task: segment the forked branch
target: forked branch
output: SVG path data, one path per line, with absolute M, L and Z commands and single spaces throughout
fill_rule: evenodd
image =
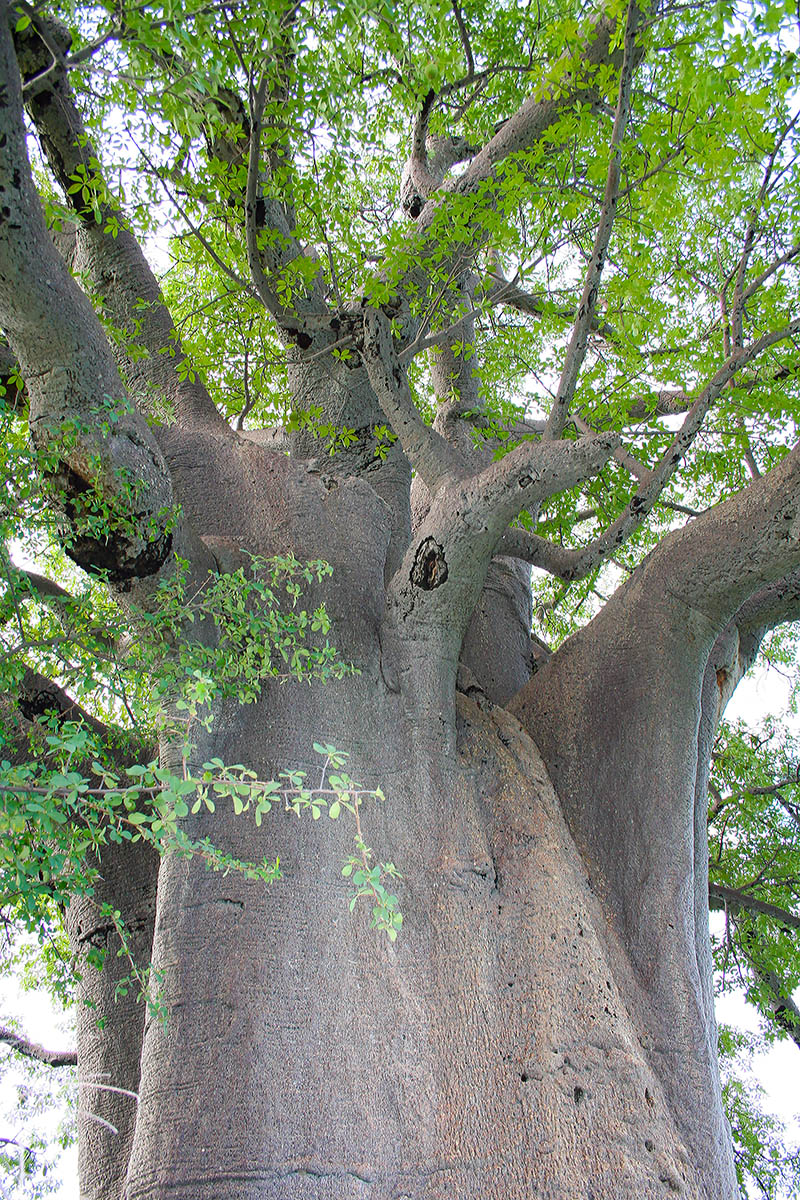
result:
M 446 479 L 457 478 L 466 473 L 466 464 L 454 448 L 438 432 L 426 425 L 414 402 L 404 368 L 400 365 L 389 320 L 379 309 L 367 308 L 364 314 L 364 336 L 362 357 L 371 385 L 380 404 L 412 465 L 419 473 L 431 493 L 435 493 Z

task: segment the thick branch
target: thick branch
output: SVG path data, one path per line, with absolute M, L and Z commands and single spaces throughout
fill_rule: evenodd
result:
M 114 324 L 125 334 L 115 352 L 130 393 L 143 410 L 164 408 L 171 414 L 190 423 L 223 424 L 203 383 L 179 377 L 175 368 L 186 359 L 157 282 L 135 237 L 126 226 L 124 216 L 117 208 L 97 166 L 98 156 L 88 136 L 61 62 L 26 95 L 26 104 L 54 175 L 78 219 L 75 271 L 85 277 Z M 40 69 L 44 48 L 33 25 L 17 37 L 17 51 L 22 72 L 28 79 Z M 147 354 L 128 355 L 124 345 L 133 343 Z M 83 181 L 86 187 L 75 189 L 75 183 Z
M 3 738 L 2 755 L 15 763 L 27 762 L 31 756 L 31 745 L 28 734 L 35 731 L 40 721 L 56 714 L 59 722 L 80 722 L 105 743 L 115 760 L 123 766 L 140 761 L 152 761 L 157 750 L 133 733 L 106 724 L 90 714 L 61 687 L 50 679 L 31 668 L 26 668 L 15 693 L 0 693 L 0 714 Z
M 617 23 L 602 15 L 591 29 L 585 41 L 575 70 L 572 75 L 574 83 L 571 89 L 563 90 L 567 81 L 561 72 L 559 88 L 548 89 L 547 84 L 536 94 L 528 98 L 478 154 L 456 184 L 453 190 L 463 195 L 477 191 L 481 183 L 493 176 L 496 168 L 505 158 L 533 147 L 565 112 L 580 104 L 593 104 L 597 99 L 592 77 L 595 69 L 619 59 L 617 53 L 611 50 L 611 43 Z M 426 226 L 432 219 L 435 205 L 428 203 L 421 223 Z
M 67 548 L 74 559 L 90 570 L 105 569 L 110 582 L 127 591 L 134 580 L 152 580 L 169 559 L 173 541 L 173 498 L 169 471 L 144 420 L 130 410 L 124 388 L 101 327 L 91 305 L 67 271 L 49 236 L 28 161 L 22 119 L 21 84 L 4 5 L 0 17 L 0 78 L 4 78 L 6 103 L 0 108 L 0 183 L 4 190 L 4 220 L 0 226 L 0 319 L 18 359 L 30 393 L 30 423 L 35 443 L 48 448 L 48 475 L 56 490 L 56 498 L 73 530 Z M 92 519 L 98 511 L 109 513 L 105 533 L 99 536 Z M 106 419 L 110 408 L 118 418 L 114 423 Z
M 14 1050 L 23 1055 L 54 1067 L 71 1066 L 77 1065 L 77 1052 L 73 1050 L 54 1051 L 34 1042 L 4 1026 L 0 1026 L 0 1042 L 6 1043 Z
M 543 83 L 537 92 L 523 103 L 514 115 L 504 122 L 497 133 L 474 157 L 464 172 L 449 184 L 448 192 L 456 196 L 471 197 L 483 193 L 487 181 L 495 176 L 498 166 L 510 155 L 527 150 L 539 143 L 565 113 L 579 106 L 598 105 L 598 93 L 593 81 L 596 68 L 621 62 L 622 56 L 611 45 L 617 22 L 604 16 L 593 25 L 578 52 L 574 70 L 565 74 L 560 63 L 555 73 L 557 84 Z M 432 229 L 439 216 L 447 211 L 449 194 L 434 194 L 424 205 L 417 218 L 418 242 L 418 262 L 409 272 L 409 280 L 418 288 L 427 286 L 427 261 L 443 249 L 442 242 Z M 485 240 L 486 234 L 477 226 L 472 244 L 444 251 L 454 263 L 463 265 Z M 447 262 L 437 261 L 436 272 L 447 271 Z M 473 156 L 471 147 L 461 157 Z M 453 143 L 459 139 L 441 139 Z
M 11 561 L 5 548 L 0 546 L 0 558 L 8 587 L 7 595 L 0 601 L 0 621 L 11 620 L 20 599 L 34 597 L 53 611 L 65 629 L 70 631 L 71 625 L 70 617 L 78 602 L 72 594 L 54 581 L 36 572 L 18 567 Z M 115 649 L 114 639 L 102 630 L 92 630 L 91 638 L 93 645 L 102 646 L 104 652 L 113 653 Z
M 774 1022 L 786 1032 L 800 1049 L 800 1010 L 789 993 L 789 989 L 785 987 L 776 972 L 759 968 L 754 965 L 754 969 L 761 980 L 768 988 L 772 996 L 771 1005 Z
M 19 382 L 18 373 L 19 369 L 16 357 L 7 342 L 0 337 L 0 389 L 4 389 L 0 394 L 0 407 L 14 411 L 23 411 L 27 404 L 27 395 L 24 386 Z
M 607 434 L 574 442 L 524 443 L 500 460 L 468 476 L 444 478 L 390 587 L 390 600 L 407 620 L 412 612 L 419 628 L 436 629 L 447 646 L 454 671 L 462 639 L 485 578 L 488 565 L 507 524 L 524 507 L 535 506 L 554 493 L 571 487 L 598 472 L 613 450 L 615 435 Z
M 736 273 L 736 278 L 730 323 L 734 345 L 739 346 L 743 344 L 743 324 L 745 297 L 744 282 L 753 248 L 757 238 L 757 225 L 765 199 L 768 193 L 775 163 L 780 150 L 786 139 L 798 121 L 798 115 L 796 115 L 778 138 L 768 158 L 758 196 L 751 212 L 745 234 L 742 252 Z M 798 253 L 798 249 L 794 249 L 770 266 L 748 289 L 749 296 L 782 264 L 791 260 Z M 726 302 L 725 293 L 723 289 L 723 308 Z
M 441 435 L 426 425 L 414 403 L 404 369 L 400 366 L 389 320 L 379 309 L 367 308 L 364 315 L 364 340 L 362 357 L 371 385 L 380 404 L 412 465 L 420 474 L 430 492 L 434 494 L 445 479 L 465 474 L 466 466 L 461 457 Z

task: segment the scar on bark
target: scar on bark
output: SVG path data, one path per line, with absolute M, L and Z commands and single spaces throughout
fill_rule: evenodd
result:
M 410 580 L 415 586 L 427 591 L 432 590 L 444 583 L 448 576 L 448 569 L 442 546 L 436 542 L 434 538 L 430 536 L 422 541 L 418 547 L 410 573 Z

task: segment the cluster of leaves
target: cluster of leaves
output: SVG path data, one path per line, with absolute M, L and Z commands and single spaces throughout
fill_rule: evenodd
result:
M 0 908 L 13 903 L 17 917 L 36 927 L 53 902 L 64 904 L 77 894 L 92 894 L 99 870 L 98 853 L 103 844 L 145 840 L 161 854 L 173 853 L 202 860 L 209 869 L 240 872 L 247 879 L 269 882 L 280 877 L 279 860 L 248 863 L 222 851 L 207 837 L 194 837 L 186 830 L 185 819 L 204 810 L 213 815 L 220 800 L 229 800 L 236 815 L 251 812 L 258 827 L 277 801 L 299 816 L 307 811 L 316 821 L 325 809 L 334 821 L 346 810 L 354 819 L 357 857 L 347 861 L 342 875 L 354 878 L 351 912 L 360 896 L 373 897 L 372 924 L 394 940 L 402 924 L 398 898 L 386 890 L 384 879 L 399 877 L 393 863 L 372 864 L 373 853 L 363 840 L 359 811 L 364 799 L 384 800 L 380 789 L 365 790 L 341 769 L 349 755 L 333 746 L 314 743 L 314 750 L 325 758 L 318 787 L 309 786 L 305 771 L 283 769 L 277 779 L 265 780 L 241 764 L 226 765 L 218 758 L 210 759 L 196 775 L 186 770 L 180 776 L 154 761 L 117 770 L 107 765 L 108 746 L 82 724 L 60 721 L 53 715 L 47 737 L 48 760 L 13 765 L 7 760 L 0 762 L 0 825 L 4 834 L 0 850 Z
M 256 701 L 266 680 L 315 679 L 323 682 L 355 672 L 355 667 L 341 660 L 327 639 L 320 645 L 309 639 L 315 636 L 326 637 L 331 624 L 323 602 L 311 612 L 297 608 L 304 587 L 331 575 L 331 567 L 321 560 L 302 563 L 290 553 L 271 559 L 243 554 L 244 564 L 232 571 L 211 575 L 199 585 L 190 579 L 189 565 L 179 559 L 172 576 L 159 584 L 155 605 L 148 611 L 135 614 L 137 638 L 129 653 L 131 669 L 150 677 L 148 704 L 160 712 L 172 702 L 176 711 L 197 719 L 200 707 L 209 708 L 199 719 L 209 728 L 215 702 L 232 698 L 242 705 Z M 214 637 L 192 638 L 189 629 L 212 625 Z
M 709 861 L 712 904 L 725 912 L 725 927 L 712 938 L 720 986 L 741 986 L 762 1017 L 767 1038 L 791 1035 L 800 1047 L 800 1023 L 785 1006 L 782 1023 L 775 1014 L 800 986 L 800 958 L 797 953 L 800 899 L 800 762 L 797 743 L 789 730 L 778 731 L 769 721 L 763 731 L 757 734 L 743 724 L 723 725 L 717 742 L 710 788 Z
M 744 1195 L 753 1196 L 758 1194 L 761 1200 L 779 1200 L 796 1195 L 800 1189 L 800 1149 L 787 1147 L 786 1127 L 780 1120 L 766 1111 L 763 1105 L 763 1090 L 747 1069 L 755 1048 L 752 1040 L 744 1033 L 722 1026 L 719 1032 L 720 1064 L 723 1077 L 723 1098 L 733 1137 L 737 1176 Z

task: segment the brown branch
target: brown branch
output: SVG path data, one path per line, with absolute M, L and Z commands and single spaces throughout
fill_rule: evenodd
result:
M 517 112 L 504 122 L 496 134 L 477 155 L 459 180 L 454 190 L 462 194 L 472 193 L 486 180 L 493 175 L 497 166 L 510 155 L 525 151 L 537 143 L 567 109 L 574 107 L 576 103 L 592 103 L 597 99 L 592 81 L 592 74 L 595 69 L 612 61 L 614 54 L 610 48 L 617 23 L 602 15 L 591 28 L 585 41 L 580 64 L 573 88 L 564 94 L 555 95 L 540 91 L 523 102 Z M 428 203 L 422 224 L 427 226 L 433 218 L 434 205 Z M 563 73 L 559 80 L 564 85 Z
M 683 414 L 691 407 L 692 403 L 690 396 L 683 389 L 662 389 L 649 399 L 640 399 L 627 410 L 626 419 L 632 421 L 645 420 L 652 417 L 670 416 Z
M 161 185 L 167 197 L 174 206 L 186 225 L 190 232 L 197 240 L 212 260 L 229 279 L 244 293 L 255 297 L 257 294 L 217 253 L 199 229 L 193 222 L 175 194 L 164 179 L 162 174 L 143 148 L 128 129 L 129 135 L 145 163 Z
M 107 724 L 90 714 L 61 687 L 50 679 L 26 666 L 16 693 L 0 693 L 0 715 L 4 722 L 3 733 L 5 740 L 2 754 L 17 763 L 30 759 L 30 746 L 28 734 L 43 719 L 55 714 L 59 724 L 66 722 L 79 722 L 113 749 L 112 758 L 124 765 L 139 761 L 149 761 L 156 755 L 155 747 L 141 739 L 137 734 Z
M 26 595 L 35 597 L 50 608 L 55 614 L 65 629 L 69 629 L 68 619 L 70 606 L 79 603 L 73 595 L 56 582 L 36 572 L 19 567 L 11 561 L 5 549 L 0 546 L 0 556 L 9 587 L 9 594 L 0 601 L 0 620 L 10 619 L 7 601 L 16 609 L 17 605 L 16 588 L 20 588 L 22 599 Z M 108 653 L 114 653 L 116 641 L 105 632 L 98 630 L 92 632 L 92 639 Z
M 642 482 L 650 475 L 650 469 L 636 459 L 634 455 L 620 443 L 615 449 L 613 455 L 616 461 L 627 470 L 638 482 Z M 582 434 L 591 434 L 596 432 L 584 419 L 574 413 L 570 420 Z
M 800 244 L 797 244 L 781 256 L 771 261 L 742 293 L 741 299 L 743 303 L 750 299 L 763 284 L 768 279 L 782 266 L 791 262 L 800 255 Z
M 629 114 L 636 53 L 636 34 L 640 16 L 637 0 L 629 0 L 624 39 L 624 55 L 620 78 L 617 103 L 611 141 L 611 151 L 604 197 L 592 252 L 584 281 L 584 285 L 555 398 L 543 437 L 546 441 L 558 439 L 562 434 L 568 419 L 570 407 L 586 352 L 607 252 L 616 213 L 621 174 L 621 146 Z
M 505 531 L 496 547 L 496 553 L 518 558 L 537 568 L 566 581 L 572 566 L 572 557 L 573 551 L 550 541 L 540 535 L 521 528 L 511 527 Z
M 475 67 L 473 54 L 468 30 L 462 13 L 456 0 L 451 0 L 451 5 L 457 24 L 467 64 L 467 72 L 462 82 L 466 84 L 470 83 L 474 78 L 475 74 Z
M 800 118 L 800 114 L 796 114 L 778 138 L 768 158 L 758 196 L 751 212 L 745 233 L 743 249 L 737 269 L 730 323 L 733 331 L 734 345 L 743 345 L 744 287 L 745 276 L 757 233 L 756 224 L 768 190 L 774 166 L 779 152 L 786 139 Z M 767 272 L 762 278 L 766 279 L 780 264 L 771 264 Z M 789 252 L 791 260 L 798 251 Z M 752 287 L 760 286 L 760 282 L 755 282 Z M 723 290 L 723 305 L 725 302 L 725 294 Z
M 0 1042 L 7 1044 L 14 1050 L 25 1056 L 54 1067 L 71 1066 L 77 1066 L 77 1052 L 73 1050 L 53 1051 L 33 1042 L 5 1026 L 0 1026 Z
M 734 910 L 738 909 L 767 916 L 789 928 L 800 929 L 800 918 L 787 910 L 773 904 L 760 900 L 744 891 L 710 881 L 709 886 L 709 896 L 713 899 L 717 899 L 723 902 Z

